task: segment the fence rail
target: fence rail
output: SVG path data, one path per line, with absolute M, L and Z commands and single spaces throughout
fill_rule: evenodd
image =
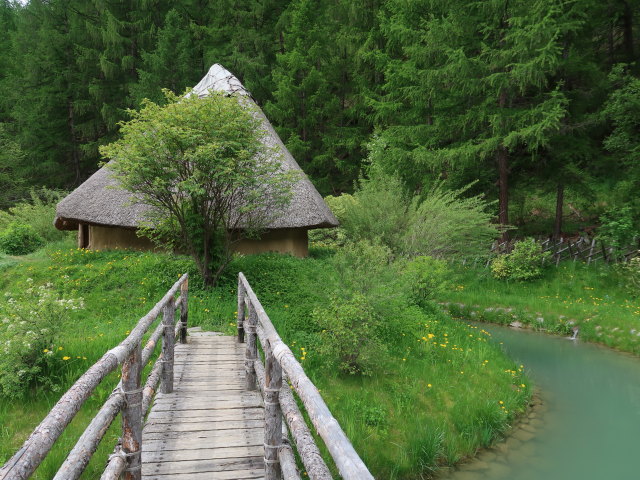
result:
M 121 444 L 117 445 L 101 478 L 106 480 L 119 478 L 124 472 L 124 478 L 130 480 L 141 479 L 141 460 L 142 420 L 150 405 L 159 381 L 163 392 L 171 392 L 173 388 L 173 347 L 176 336 L 185 344 L 188 321 L 188 275 L 184 274 L 168 291 L 160 301 L 142 318 L 123 342 L 107 352 L 77 380 L 74 384 L 62 397 L 16 453 L 0 470 L 0 480 L 26 480 L 46 457 L 55 442 L 80 409 L 86 400 L 105 377 L 122 365 L 121 381 L 85 430 L 55 476 L 53 480 L 74 480 L 80 477 L 109 427 L 117 415 L 122 411 L 122 433 Z M 151 357 L 161 336 L 163 340 L 162 354 L 158 357 L 143 387 L 141 387 L 141 373 Z M 154 331 L 143 349 L 141 339 L 162 312 L 164 320 Z M 174 322 L 176 309 L 180 309 L 180 319 L 176 328 Z M 176 299 L 174 298 L 179 290 L 181 295 Z
M 237 324 L 238 340 L 246 343 L 245 357 L 246 389 L 255 390 L 257 385 L 263 394 L 265 409 L 265 480 L 285 479 L 291 480 L 300 478 L 296 471 L 293 453 L 287 441 L 287 426 L 309 478 L 313 480 L 327 480 L 332 478 L 292 393 L 292 389 L 296 392 L 317 432 L 324 442 L 342 477 L 346 480 L 373 480 L 372 476 L 336 420 L 332 415 L 317 389 L 308 377 L 287 345 L 283 342 L 244 275 L 240 272 L 238 283 L 238 309 Z M 258 339 L 264 353 L 264 366 L 258 355 Z
M 586 237 L 580 237 L 576 239 L 562 238 L 558 240 L 547 239 L 538 241 L 543 251 L 549 254 L 543 263 L 550 262 L 558 266 L 561 261 L 571 261 L 575 262 L 579 260 L 589 264 L 601 261 L 609 264 L 616 263 L 623 263 L 640 254 L 640 238 L 635 239 L 631 244 L 621 248 L 606 244 L 602 240 Z M 516 241 L 512 240 L 507 242 L 495 243 L 491 246 L 489 254 L 472 258 L 465 258 L 461 260 L 464 265 L 469 264 L 475 266 L 479 263 L 487 268 L 493 259 L 497 255 L 511 252 Z

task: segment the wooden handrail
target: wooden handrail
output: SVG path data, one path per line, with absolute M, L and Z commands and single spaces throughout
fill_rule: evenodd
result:
M 272 447 L 282 445 L 281 436 L 274 446 L 275 432 L 280 432 L 282 428 L 282 390 L 287 389 L 279 384 L 279 368 L 287 378 L 301 400 L 317 432 L 323 440 L 343 479 L 348 480 L 373 480 L 372 476 L 337 421 L 332 415 L 317 389 L 308 377 L 288 346 L 283 342 L 243 273 L 239 273 L 238 288 L 238 341 L 243 342 L 247 333 L 247 352 L 244 360 L 248 377 L 250 369 L 257 371 L 259 377 L 262 369 L 258 365 L 259 361 L 252 358 L 255 349 L 251 342 L 255 342 L 256 335 L 252 334 L 253 324 L 255 318 L 256 332 L 260 338 L 266 361 L 264 380 L 265 419 L 267 423 L 265 430 L 265 468 L 266 480 L 273 480 L 279 478 L 280 472 L 270 467 L 277 464 L 272 455 Z M 314 469 L 318 462 L 316 453 L 309 454 L 305 444 L 299 444 L 299 439 L 294 433 L 293 437 L 308 474 L 312 480 L 323 480 L 330 477 L 325 477 L 322 468 Z M 284 415 L 292 434 L 297 422 L 292 422 L 288 415 Z M 297 414 L 289 410 L 293 418 Z M 248 312 L 245 305 L 247 299 Z
M 188 283 L 188 275 L 184 274 L 167 292 L 164 296 L 137 324 L 131 332 L 119 345 L 105 353 L 97 362 L 86 371 L 60 399 L 20 448 L 5 464 L 0 470 L 0 480 L 25 480 L 33 473 L 50 451 L 54 443 L 74 417 L 87 399 L 104 378 L 125 362 L 121 381 L 82 435 L 56 475 L 55 479 L 73 480 L 79 478 L 109 426 L 120 411 L 125 408 L 123 416 L 129 418 L 124 422 L 123 445 L 126 460 L 124 468 L 131 470 L 131 475 L 127 474 L 127 478 L 140 478 L 140 470 L 135 462 L 140 457 L 127 449 L 134 445 L 134 449 L 140 449 L 142 416 L 147 412 L 141 409 L 141 404 L 145 403 L 143 392 L 140 388 L 140 373 L 148 361 L 163 330 L 159 328 L 153 333 L 143 351 L 141 343 L 144 335 L 160 313 L 168 304 L 173 307 L 171 316 L 175 310 L 174 297 L 180 288 L 181 294 L 178 304 L 181 309 L 180 323 L 177 330 L 182 341 L 186 342 Z M 118 469 L 116 457 L 122 461 L 122 455 L 113 455 L 113 468 Z M 145 385 L 147 392 L 154 391 L 156 380 L 153 386 Z M 171 344 L 177 334 L 171 326 Z M 154 366 L 151 375 L 158 369 Z

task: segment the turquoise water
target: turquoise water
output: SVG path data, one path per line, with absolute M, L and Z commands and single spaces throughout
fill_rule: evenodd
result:
M 516 361 L 525 365 L 525 369 L 541 392 L 542 407 L 530 422 L 514 434 L 515 439 L 479 456 L 479 460 L 463 467 L 448 478 L 458 480 L 629 480 L 640 479 L 640 360 L 597 346 L 532 332 L 485 325 L 482 327 L 491 332 L 494 341 L 503 343 L 502 347 Z

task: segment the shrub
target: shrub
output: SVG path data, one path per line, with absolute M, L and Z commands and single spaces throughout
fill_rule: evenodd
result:
M 371 375 L 385 352 L 383 345 L 377 338 L 375 331 L 376 325 L 379 321 L 372 311 L 364 296 L 356 294 L 350 298 L 334 295 L 331 299 L 328 307 L 315 309 L 312 317 L 322 329 L 321 334 L 322 342 L 319 347 L 319 353 L 323 356 L 325 368 L 331 369 L 335 367 L 342 373 L 349 374 Z
M 381 344 L 391 353 L 396 354 L 404 349 L 403 339 L 408 339 L 415 331 L 417 323 L 415 319 L 420 310 L 412 301 L 412 292 L 407 276 L 403 275 L 403 261 L 394 261 L 391 250 L 386 246 L 364 240 L 348 243 L 335 254 L 331 261 L 337 277 L 334 290 L 339 297 L 360 296 L 365 299 L 368 307 L 376 318 L 385 319 L 376 323 L 373 333 Z
M 30 225 L 14 222 L 9 225 L 0 235 L 0 250 L 10 255 L 24 255 L 33 252 L 44 245 L 44 240 Z
M 427 255 L 438 258 L 477 256 L 485 255 L 491 244 L 499 235 L 500 227 L 492 222 L 494 213 L 489 210 L 492 205 L 480 196 L 463 197 L 473 183 L 459 190 L 445 190 L 442 185 L 437 185 L 428 192 L 424 199 L 414 200 L 415 205 L 408 231 L 403 235 L 403 245 L 405 253 L 412 255 Z
M 638 251 L 638 256 L 631 258 L 628 262 L 620 264 L 616 267 L 621 277 L 623 285 L 627 292 L 633 296 L 638 296 L 640 292 L 640 251 Z
M 314 246 L 334 248 L 344 246 L 347 240 L 346 233 L 343 227 L 339 226 L 334 228 L 328 228 L 316 229 L 309 231 L 309 241 Z M 347 210 L 355 201 L 352 195 L 346 194 L 338 196 L 328 196 L 324 199 L 338 220 L 342 223 Z
M 543 252 L 541 247 L 532 237 L 524 240 L 516 242 L 511 253 L 498 256 L 492 261 L 491 268 L 494 277 L 499 279 L 527 281 L 542 276 L 542 260 L 548 256 L 548 252 Z
M 498 226 L 491 223 L 493 214 L 486 210 L 492 205 L 479 196 L 465 198 L 464 194 L 470 186 L 459 190 L 448 191 L 438 184 L 424 196 L 417 195 L 408 196 L 399 178 L 385 176 L 378 173 L 373 178 L 361 181 L 358 189 L 353 197 L 354 201 L 346 204 L 343 227 L 349 240 L 361 240 L 378 241 L 388 247 L 395 255 L 412 257 L 425 255 L 439 258 L 485 254 L 491 243 L 499 234 Z
M 55 359 L 54 344 L 69 311 L 83 308 L 83 298 L 59 298 L 50 283 L 36 287 L 32 279 L 27 279 L 27 287 L 21 295 L 5 294 L 6 300 L 0 309 L 0 392 L 3 396 L 17 397 L 23 394 L 29 386 L 38 381 L 50 388 L 55 389 L 52 377 L 42 373 Z
M 338 281 L 337 288 L 350 290 L 366 296 L 374 296 L 381 295 L 386 296 L 386 292 L 393 290 L 392 284 L 397 283 L 397 273 L 392 262 L 392 252 L 388 247 L 365 240 L 350 242 L 336 252 L 332 259 L 332 263 L 338 275 Z
M 598 237 L 606 243 L 614 247 L 619 248 L 627 246 L 632 242 L 635 235 L 636 235 L 631 208 L 627 206 L 621 208 L 609 210 L 601 216 L 602 225 L 599 229 Z
M 47 242 L 61 240 L 68 236 L 70 233 L 58 230 L 53 226 L 57 203 L 65 196 L 64 192 L 43 188 L 38 190 L 32 189 L 30 193 L 30 199 L 20 202 L 6 211 L 0 211 L 0 231 L 4 230 L 10 224 L 15 222 L 28 225 L 34 229 L 37 234 Z
M 391 249 L 396 254 L 403 251 L 403 233 L 408 229 L 410 218 L 410 200 L 404 191 L 401 181 L 396 177 L 384 177 L 379 175 L 365 180 L 361 180 L 352 202 L 345 202 L 342 222 L 347 238 L 352 241 L 366 240 L 370 242 L 379 242 Z
M 449 280 L 451 272 L 446 262 L 427 256 L 419 256 L 407 262 L 402 270 L 411 293 L 412 298 L 417 305 L 424 306 L 429 301 L 437 299 L 439 295 L 448 290 L 450 284 Z

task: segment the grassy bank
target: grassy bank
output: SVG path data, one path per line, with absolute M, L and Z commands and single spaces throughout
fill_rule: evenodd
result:
M 584 340 L 603 344 L 616 349 L 640 355 L 640 298 L 630 295 L 625 288 L 624 280 L 615 269 L 606 265 L 588 265 L 578 262 L 566 262 L 555 268 L 546 269 L 542 278 L 528 282 L 507 282 L 494 279 L 489 269 L 462 267 L 457 267 L 452 280 L 454 286 L 442 296 L 442 301 L 451 302 L 451 313 L 455 316 L 505 324 L 517 321 L 527 324 L 534 328 L 565 335 L 570 334 L 574 325 L 580 328 L 579 337 Z
M 158 254 L 119 251 L 97 252 L 73 249 L 68 243 L 55 245 L 27 257 L 0 259 L 0 286 L 5 292 L 19 294 L 32 278 L 35 285 L 51 282 L 56 293 L 66 298 L 84 298 L 84 309 L 70 312 L 49 352 L 46 375 L 52 382 L 35 382 L 22 397 L 0 399 L 0 463 L 9 458 L 69 385 L 107 350 L 122 340 L 143 314 L 160 298 L 182 271 L 194 274 L 190 283 L 190 324 L 232 333 L 235 320 L 236 273 L 243 270 L 282 336 L 295 352 L 376 478 L 417 478 L 469 455 L 504 431 L 525 404 L 531 390 L 521 368 L 487 342 L 488 333 L 450 319 L 432 304 L 421 307 L 404 304 L 403 297 L 383 299 L 389 310 L 376 327 L 382 336 L 374 366 L 364 375 L 339 374 L 324 344 L 328 338 L 322 315 L 328 316 L 331 292 L 339 287 L 341 279 L 328 251 L 315 251 L 311 258 L 303 260 L 285 256 L 269 255 L 236 258 L 218 288 L 204 292 L 189 258 Z M 33 478 L 50 479 L 79 434 L 118 380 L 115 373 L 92 397 Z M 97 478 L 117 437 L 119 426 L 116 421 L 83 478 Z

